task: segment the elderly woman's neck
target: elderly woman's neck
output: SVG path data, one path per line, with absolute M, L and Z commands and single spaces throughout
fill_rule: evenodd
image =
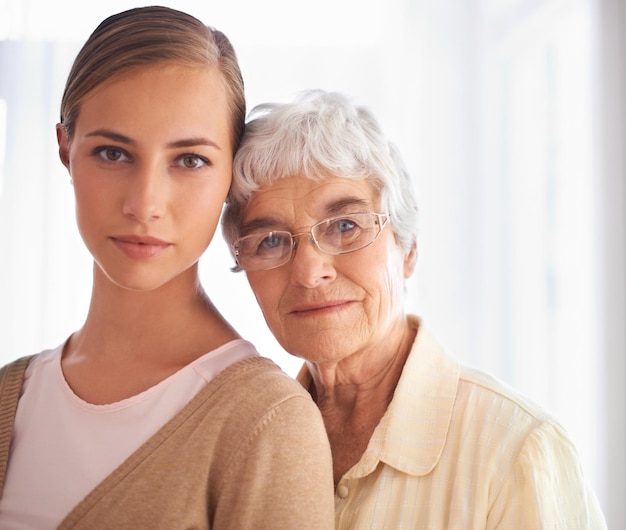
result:
M 361 458 L 376 427 L 385 413 L 391 401 L 407 357 L 416 334 L 416 329 L 407 325 L 392 346 L 387 342 L 384 350 L 363 352 L 332 365 L 326 364 L 310 365 L 309 369 L 313 378 L 313 386 L 310 390 L 321 412 L 329 438 L 333 455 L 335 483 Z
M 313 386 L 310 390 L 320 410 L 339 409 L 349 416 L 361 406 L 369 407 L 370 402 L 384 405 L 385 411 L 391 399 L 417 332 L 415 328 L 405 323 L 395 335 L 395 341 L 387 335 L 385 342 L 353 354 L 337 362 L 329 363 L 309 363 L 309 370 L 313 379 Z

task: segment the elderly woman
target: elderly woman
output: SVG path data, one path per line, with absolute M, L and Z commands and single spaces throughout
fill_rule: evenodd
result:
M 234 253 L 237 270 L 244 270 L 269 327 L 286 351 L 306 361 L 298 377 L 321 411 L 332 448 L 337 529 L 383 528 L 456 529 L 606 528 L 596 498 L 584 479 L 574 446 L 558 423 L 536 406 L 486 374 L 465 368 L 444 352 L 422 328 L 419 318 L 404 313 L 405 282 L 416 266 L 416 203 L 408 176 L 395 149 L 388 143 L 372 113 L 338 94 L 311 90 L 291 104 L 265 104 L 254 109 L 235 160 L 233 181 L 223 221 L 224 234 Z

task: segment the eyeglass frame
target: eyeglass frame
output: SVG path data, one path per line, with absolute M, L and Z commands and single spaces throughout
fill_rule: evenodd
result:
M 308 230 L 293 234 L 287 230 L 271 230 L 264 234 L 250 234 L 237 239 L 230 245 L 237 264 L 231 268 L 231 272 L 239 272 L 244 270 L 249 272 L 253 272 L 271 270 L 282 266 L 290 262 L 294 257 L 298 244 L 297 238 L 307 234 L 307 239 L 314 245 L 317 250 L 327 255 L 339 255 L 351 253 L 367 247 L 374 243 L 378 238 L 390 219 L 390 213 L 367 212 L 354 212 L 330 217 L 323 219 L 311 226 Z M 316 227 L 328 222 L 360 214 L 366 214 L 374 216 L 378 219 L 375 222 L 379 229 L 371 241 L 360 247 L 347 250 L 335 251 L 328 251 L 323 249 L 313 233 Z M 237 245 L 240 241 L 261 235 L 268 237 L 275 233 L 289 234 L 291 245 L 290 252 L 286 260 L 276 265 L 267 268 L 257 269 L 245 269 L 241 267 L 237 259 L 239 252 Z

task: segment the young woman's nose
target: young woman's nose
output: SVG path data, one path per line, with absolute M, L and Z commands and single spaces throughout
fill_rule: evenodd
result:
M 288 264 L 290 268 L 290 278 L 292 283 L 302 287 L 313 288 L 318 287 L 331 282 L 336 278 L 336 272 L 334 266 L 334 262 L 335 256 L 326 254 L 319 250 L 313 242 L 309 240 L 306 236 L 302 236 L 299 240 L 292 259 Z
M 132 217 L 141 222 L 148 222 L 162 217 L 167 204 L 168 182 L 166 176 L 156 168 L 152 167 L 146 167 L 142 168 L 138 168 L 130 178 L 124 199 L 123 210 L 124 214 Z

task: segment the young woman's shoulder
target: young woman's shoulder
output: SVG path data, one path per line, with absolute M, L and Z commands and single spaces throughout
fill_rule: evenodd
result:
M 271 359 L 261 356 L 253 356 L 237 362 L 227 368 L 216 379 L 216 383 L 233 394 L 232 398 L 236 399 L 240 404 L 248 403 L 252 406 L 264 406 L 269 407 L 277 405 L 291 399 L 302 399 L 309 403 L 317 410 L 309 393 L 293 378 L 286 373 Z

